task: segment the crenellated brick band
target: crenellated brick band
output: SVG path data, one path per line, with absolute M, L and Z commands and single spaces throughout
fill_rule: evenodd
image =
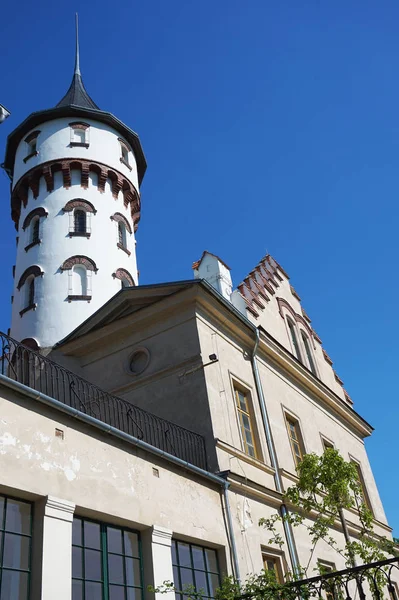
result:
M 135 232 L 139 224 L 141 203 L 139 194 L 135 187 L 123 174 L 107 165 L 85 159 L 68 158 L 54 161 L 49 161 L 29 171 L 17 182 L 12 193 L 11 205 L 12 209 L 12 218 L 18 231 L 22 203 L 25 208 L 28 200 L 28 193 L 30 188 L 35 199 L 38 197 L 41 177 L 45 180 L 47 192 L 51 193 L 54 189 L 54 175 L 57 171 L 62 173 L 64 187 L 68 189 L 71 185 L 72 178 L 71 173 L 73 169 L 81 172 L 81 187 L 87 190 L 90 172 L 97 174 L 98 178 L 97 188 L 99 192 L 104 192 L 107 179 L 111 182 L 112 195 L 116 199 L 121 191 L 123 195 L 125 207 L 130 205 L 130 209 Z

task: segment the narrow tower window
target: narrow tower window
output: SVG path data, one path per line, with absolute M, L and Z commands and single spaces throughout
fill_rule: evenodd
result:
M 291 319 L 287 319 L 287 321 L 291 337 L 292 344 L 294 349 L 294 352 L 297 358 L 302 362 L 302 359 L 299 347 L 296 331 L 295 326 Z
M 122 222 L 118 222 L 118 241 L 120 245 L 124 248 L 128 247 L 127 246 L 126 239 L 126 229 L 123 223 Z
M 28 278 L 25 284 L 25 297 L 24 308 L 29 309 L 27 308 L 31 308 L 34 304 L 35 298 L 35 281 L 33 276 L 29 278 Z
M 39 241 L 40 227 L 40 221 L 39 217 L 37 217 L 32 221 L 31 230 L 31 243 L 33 244 L 37 244 L 40 240 Z
M 84 210 L 78 209 L 74 211 L 74 232 L 80 234 L 86 234 L 86 213 Z
M 72 276 L 72 290 L 74 296 L 87 296 L 87 273 L 85 267 L 82 265 L 77 265 L 73 267 Z
M 27 143 L 27 148 L 26 155 L 24 159 L 24 163 L 25 162 L 30 158 L 38 154 L 37 147 L 37 140 L 38 136 L 40 133 L 40 131 L 35 131 L 30 134 L 29 134 L 25 140 L 26 145 Z
M 120 162 L 126 166 L 131 170 L 132 168 L 129 162 L 129 155 L 131 150 L 127 143 L 119 137 L 120 149 L 121 147 L 121 153 Z
M 303 457 L 304 453 L 304 446 L 302 436 L 299 425 L 299 422 L 294 418 L 286 414 L 286 419 L 287 429 L 293 455 L 295 466 L 299 465 Z
M 69 124 L 70 126 L 71 137 L 70 138 L 70 146 L 74 147 L 75 146 L 82 146 L 88 148 L 89 146 L 89 131 L 90 127 L 87 123 L 79 122 L 74 122 Z

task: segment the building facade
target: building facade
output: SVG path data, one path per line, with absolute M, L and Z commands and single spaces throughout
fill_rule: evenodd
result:
M 283 492 L 296 481 L 296 467 L 306 452 L 321 453 L 331 445 L 356 464 L 377 534 L 392 536 L 363 443 L 373 428 L 358 414 L 284 269 L 268 254 L 234 291 L 229 268 L 220 258 L 206 251 L 194 265 L 193 280 L 138 286 L 134 233 L 140 214 L 139 189 L 146 165 L 138 136 L 112 115 L 99 110 L 83 87 L 77 54 L 74 77 L 67 94 L 54 109 L 31 114 L 8 138 L 5 166 L 12 180 L 11 207 L 18 238 L 11 330 L 11 337 L 1 335 L 0 418 L 0 597 L 22 600 L 139 600 L 154 597 L 147 587 L 172 580 L 178 590 L 191 582 L 210 599 L 226 573 L 241 577 L 272 567 L 279 577 L 309 562 L 309 575 L 320 562 L 334 569 L 344 568 L 344 559 L 326 542 L 320 541 L 313 555 L 307 529 L 279 528 L 285 543 L 282 549 L 270 546 L 268 532 L 258 526 L 259 519 L 286 511 Z M 349 534 L 356 540 L 361 528 L 356 511 L 346 511 Z M 330 532 L 340 547 L 345 541 L 339 522 Z

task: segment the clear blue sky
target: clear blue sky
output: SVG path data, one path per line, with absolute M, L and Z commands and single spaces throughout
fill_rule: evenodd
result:
M 32 111 L 54 106 L 68 88 L 73 70 L 74 10 L 80 11 L 81 65 L 86 87 L 100 108 L 110 111 L 139 133 L 149 165 L 142 189 L 142 219 L 138 232 L 138 258 L 142 284 L 192 277 L 191 264 L 206 249 L 218 254 L 230 265 L 236 285 L 268 250 L 285 267 L 359 412 L 377 429 L 366 445 L 390 523 L 399 535 L 398 420 L 398 300 L 399 140 L 399 4 L 393 0 L 298 1 L 234 0 L 159 0 L 106 2 L 101 0 L 71 2 L 3 2 L 1 13 L 1 100 L 13 113 L 0 130 L 0 148 L 3 155 L 6 135 Z M 4 173 L 0 173 L 0 194 L 3 207 L 0 244 L 3 272 L 0 296 L 0 329 L 7 331 L 10 316 L 11 270 L 15 255 L 15 233 L 10 218 L 8 182 Z

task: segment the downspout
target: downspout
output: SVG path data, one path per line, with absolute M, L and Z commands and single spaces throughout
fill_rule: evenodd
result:
M 64 404 L 57 400 L 33 389 L 17 381 L 13 380 L 0 373 L 0 383 L 41 403 L 56 409 L 87 424 L 95 427 L 103 432 L 136 446 L 166 460 L 171 463 L 207 479 L 221 486 L 223 493 L 226 515 L 228 534 L 233 562 L 234 572 L 235 577 L 239 582 L 240 576 L 237 551 L 235 541 L 232 518 L 228 494 L 228 489 L 230 485 L 224 478 L 183 460 L 122 431 L 76 409 Z
M 276 490 L 283 495 L 284 491 L 277 456 L 275 448 L 264 395 L 259 373 L 256 357 L 260 341 L 259 329 L 256 327 L 255 332 L 256 338 L 254 347 L 251 356 L 251 363 L 262 417 L 271 464 L 274 470 L 274 477 Z M 283 525 L 289 553 L 293 572 L 295 577 L 300 575 L 300 568 L 297 550 L 291 524 L 287 521 L 288 510 L 284 502 L 280 505 L 280 511 L 283 521 Z

